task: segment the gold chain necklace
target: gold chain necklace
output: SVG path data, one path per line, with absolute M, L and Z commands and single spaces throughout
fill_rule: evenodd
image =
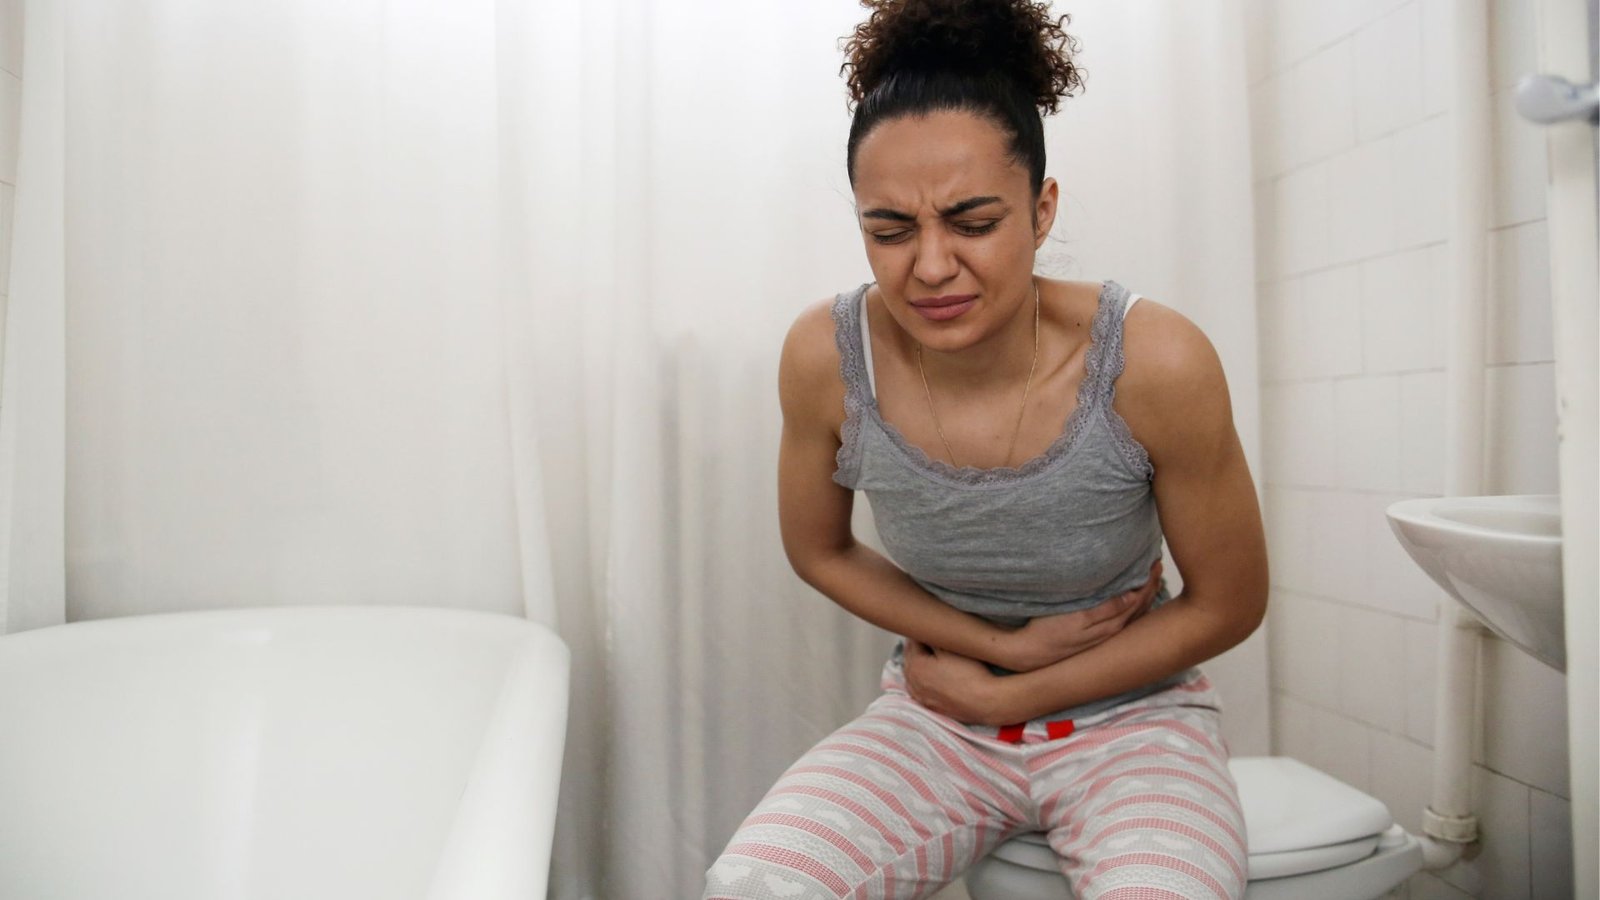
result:
M 1039 353 L 1039 341 L 1040 301 L 1037 283 L 1035 283 L 1034 347 L 1033 357 L 1007 455 L 1003 464 L 1009 467 L 1019 437 L 1033 378 L 1036 371 Z M 922 344 L 916 343 L 916 354 L 918 367 L 930 411 L 936 430 L 953 465 L 960 468 L 955 456 L 942 429 L 931 394 L 923 365 Z

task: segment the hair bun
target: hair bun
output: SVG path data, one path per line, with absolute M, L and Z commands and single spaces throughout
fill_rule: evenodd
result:
M 981 75 L 997 72 L 1013 77 L 1030 95 L 1042 114 L 1057 112 L 1060 100 L 1082 86 L 1079 69 L 1071 61 L 1078 42 L 1063 30 L 1070 20 L 1066 14 L 1053 19 L 1046 3 L 1029 0 L 861 0 L 871 14 L 845 42 L 847 82 L 852 102 L 859 105 L 888 76 L 903 72 L 947 72 Z

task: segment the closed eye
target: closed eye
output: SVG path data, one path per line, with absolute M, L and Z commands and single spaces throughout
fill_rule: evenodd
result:
M 955 230 L 961 234 L 971 236 L 978 236 L 990 233 L 996 229 L 999 223 L 999 218 L 980 222 L 959 222 L 954 225 Z

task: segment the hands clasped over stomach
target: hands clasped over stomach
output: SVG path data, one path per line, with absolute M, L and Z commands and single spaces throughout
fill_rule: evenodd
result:
M 1161 560 L 1157 559 L 1151 567 L 1151 577 L 1141 586 L 1086 609 L 1036 618 L 1010 634 L 1012 660 L 1017 671 L 1031 671 L 1064 660 L 1106 641 L 1149 610 L 1160 587 Z M 909 695 L 928 709 L 964 722 L 997 725 L 1011 724 L 1002 711 L 998 717 L 992 700 L 994 683 L 1004 676 L 995 676 L 982 661 L 906 637 L 903 667 Z

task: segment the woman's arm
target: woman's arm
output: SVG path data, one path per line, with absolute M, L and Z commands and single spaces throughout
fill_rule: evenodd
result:
M 923 589 L 888 559 L 856 541 L 850 529 L 853 492 L 832 481 L 844 416 L 843 391 L 829 301 L 809 307 L 790 329 L 780 361 L 779 386 L 783 423 L 779 457 L 779 509 L 781 533 L 787 557 L 801 578 L 853 614 L 891 632 L 1020 672 L 1046 665 L 1114 635 L 1130 617 L 1140 611 L 1151 592 L 1132 592 L 1082 614 L 1078 641 L 1056 639 L 1054 647 L 1033 646 L 1037 641 L 950 606 Z
M 1125 371 L 1117 383 L 1116 408 L 1150 456 L 1156 472 L 1153 488 L 1167 544 L 1184 582 L 1183 590 L 1174 600 L 1136 619 L 1112 639 L 1052 665 L 1017 675 L 996 678 L 943 651 L 953 650 L 928 640 L 937 650 L 908 659 L 907 677 L 913 696 L 938 711 L 969 722 L 1010 724 L 1114 695 L 1163 679 L 1224 652 L 1250 635 L 1264 617 L 1268 592 L 1267 556 L 1256 494 L 1233 422 L 1224 374 L 1213 347 L 1197 327 L 1176 312 L 1145 300 L 1129 312 Z

